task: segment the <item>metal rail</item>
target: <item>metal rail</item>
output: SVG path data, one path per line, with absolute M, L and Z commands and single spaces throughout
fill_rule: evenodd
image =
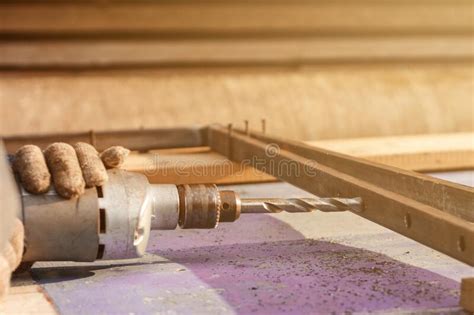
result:
M 333 168 L 352 176 L 360 178 L 367 182 L 383 187 L 388 190 L 394 191 L 404 196 L 426 204 L 474 223 L 474 189 L 454 183 L 415 172 L 394 167 L 339 153 L 316 147 L 297 141 L 292 141 L 270 136 L 257 132 L 249 132 L 249 135 L 254 138 L 270 144 L 279 149 L 287 150 L 309 159 L 317 161 L 317 163 Z M 236 129 L 233 131 L 242 134 L 248 134 L 242 130 Z
M 54 142 L 64 142 L 72 144 L 79 142 L 84 142 L 92 144 L 100 151 L 114 145 L 121 145 L 131 150 L 144 151 L 155 149 L 161 149 L 187 147 L 197 147 L 205 145 L 207 133 L 206 127 L 187 127 L 165 128 L 152 129 L 130 130 L 104 131 L 95 131 L 93 130 L 85 132 L 35 135 L 13 136 L 3 138 L 8 153 L 13 153 L 23 145 L 30 144 L 35 144 L 42 148 Z

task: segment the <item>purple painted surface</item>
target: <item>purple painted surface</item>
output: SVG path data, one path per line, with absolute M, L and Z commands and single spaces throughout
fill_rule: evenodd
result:
M 37 268 L 33 270 L 34 276 L 44 287 L 62 314 L 146 314 L 159 313 L 182 314 L 317 314 L 378 311 L 399 309 L 412 311 L 437 308 L 456 307 L 459 299 L 459 283 L 432 272 L 405 264 L 379 253 L 322 240 L 307 240 L 289 225 L 268 215 L 245 215 L 238 224 L 222 225 L 215 231 L 201 231 L 183 230 L 154 233 L 149 249 L 153 254 L 139 261 L 127 262 L 115 262 L 105 266 L 74 266 L 59 268 Z M 378 234 L 377 238 L 385 238 L 387 234 Z M 369 235 L 366 242 L 375 236 Z
M 293 314 L 328 313 L 334 312 L 338 313 L 383 310 L 401 308 L 409 310 L 432 308 L 443 306 L 456 306 L 458 301 L 458 284 L 431 272 L 409 266 L 376 253 L 327 242 L 308 240 L 212 247 L 161 253 L 166 257 L 183 264 L 202 280 L 212 287 L 222 289 L 222 295 L 232 308 L 242 314 L 256 313 L 267 314 L 289 313 Z

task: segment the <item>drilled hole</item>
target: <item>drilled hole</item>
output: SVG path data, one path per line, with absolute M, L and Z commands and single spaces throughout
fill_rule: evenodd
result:
M 106 214 L 105 209 L 101 209 L 103 208 L 99 209 L 99 232 L 103 234 L 104 233 L 106 233 Z
M 99 244 L 97 255 L 96 259 L 102 259 L 104 254 L 105 249 L 105 245 L 103 244 Z
M 101 186 L 97 186 L 96 188 L 98 196 L 98 198 L 102 198 L 104 197 L 102 188 Z
M 464 236 L 460 236 L 458 240 L 458 250 L 462 252 L 465 251 L 466 247 Z
M 407 229 L 411 227 L 411 219 L 410 214 L 406 213 L 408 214 L 405 214 L 404 218 L 404 222 L 405 226 Z
M 224 204 L 223 202 L 223 208 L 224 210 L 228 210 L 230 207 L 229 203 L 225 202 Z

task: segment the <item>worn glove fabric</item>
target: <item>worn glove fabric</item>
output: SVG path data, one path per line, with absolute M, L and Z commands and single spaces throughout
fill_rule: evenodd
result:
M 20 148 L 16 153 L 13 159 L 13 168 L 19 176 L 22 185 L 27 192 L 34 194 L 39 194 L 44 193 L 48 190 L 52 182 L 59 195 L 65 198 L 71 198 L 80 196 L 86 188 L 103 185 L 108 179 L 106 168 L 119 168 L 123 163 L 130 151 L 122 147 L 118 146 L 111 147 L 100 154 L 97 151 L 92 145 L 80 142 L 72 146 L 65 143 L 54 143 L 50 145 L 42 152 L 40 148 L 34 145 L 26 145 Z
M 22 223 L 19 219 L 15 219 L 14 224 L 12 236 L 6 246 L 0 254 L 0 302 L 8 291 L 10 283 L 11 274 L 19 265 L 21 261 L 22 256 L 24 247 L 24 228 Z

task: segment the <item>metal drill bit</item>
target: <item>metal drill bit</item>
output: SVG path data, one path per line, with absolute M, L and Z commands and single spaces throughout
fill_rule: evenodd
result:
M 279 198 L 265 199 L 241 199 L 241 213 L 278 213 L 283 211 L 292 213 L 303 212 L 309 212 L 317 210 L 325 212 L 337 212 L 349 210 L 356 212 L 362 212 L 362 198 L 322 198 L 316 197 L 314 198 L 297 198 L 283 199 Z

